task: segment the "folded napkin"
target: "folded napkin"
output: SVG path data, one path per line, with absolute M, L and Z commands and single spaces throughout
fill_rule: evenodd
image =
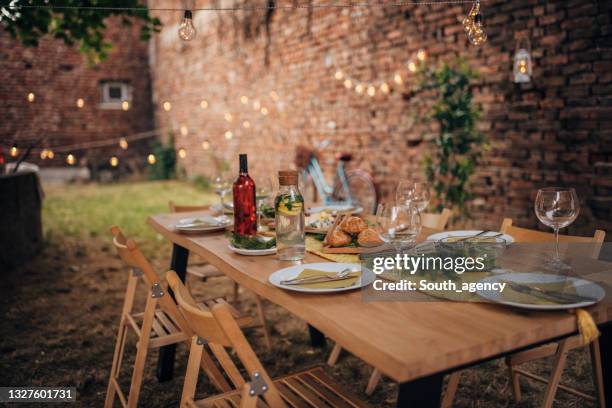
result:
M 353 272 L 349 273 L 346 279 L 331 281 L 316 283 L 305 283 L 297 285 L 296 286 L 314 289 L 335 289 L 349 287 L 355 285 L 361 276 L 361 271 L 357 272 Z M 336 272 L 323 271 L 321 270 L 306 268 L 295 278 L 307 278 L 317 276 L 334 276 Z
M 208 215 L 204 215 L 193 219 L 182 220 L 176 225 L 184 228 L 194 228 L 210 226 L 216 226 L 221 224 L 219 220 L 212 216 Z

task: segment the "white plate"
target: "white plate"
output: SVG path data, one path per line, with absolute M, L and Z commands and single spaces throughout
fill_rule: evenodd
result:
M 210 216 L 205 216 L 199 217 L 195 217 L 180 219 L 175 225 L 175 229 L 182 232 L 208 232 L 219 231 L 224 229 L 232 224 L 231 220 L 227 220 L 226 222 L 220 222 L 219 218 Z M 212 222 L 218 222 L 218 224 L 203 224 L 195 226 L 189 226 L 198 220 L 208 220 Z
M 241 255 L 254 256 L 259 256 L 275 254 L 276 252 L 276 247 L 275 247 L 268 249 L 252 250 L 254 249 L 245 249 L 237 248 L 229 244 L 228 247 L 230 250 L 236 253 Z
M 351 205 L 347 205 L 341 204 L 343 205 L 326 205 L 308 208 L 307 211 L 310 214 L 314 214 L 322 211 L 335 212 L 341 212 L 351 210 L 351 214 L 359 214 L 364 211 L 362 207 L 355 207 Z
M 331 293 L 340 292 L 358 289 L 369 285 L 375 280 L 375 276 L 373 272 L 363 267 L 357 263 L 341 263 L 328 262 L 324 263 L 320 263 L 302 264 L 289 267 L 279 270 L 269 276 L 269 282 L 275 286 L 288 290 L 307 293 Z M 361 270 L 362 273 L 360 279 L 353 285 L 349 287 L 339 288 L 324 288 L 320 289 L 308 288 L 297 285 L 284 285 L 280 284 L 281 281 L 291 279 L 296 277 L 305 269 L 316 269 L 328 272 L 338 272 L 348 268 L 355 271 Z
M 520 308 L 535 310 L 562 310 L 586 307 L 601 301 L 605 295 L 604 289 L 599 285 L 590 281 L 578 278 L 559 275 L 539 273 L 517 273 L 513 272 L 509 273 L 496 274 L 485 278 L 479 282 L 492 283 L 503 281 L 508 281 L 528 285 L 531 283 L 555 283 L 565 281 L 569 281 L 575 288 L 577 295 L 587 297 L 594 299 L 593 301 L 586 301 L 569 304 L 550 304 L 544 305 L 527 303 L 523 303 L 508 301 L 503 298 L 503 292 L 495 291 L 476 291 L 479 295 L 488 300 L 497 303 Z
M 466 237 L 479 234 L 483 230 L 459 230 L 455 231 L 446 231 L 438 233 L 433 234 L 427 237 L 427 241 L 438 241 L 445 238 L 450 237 Z M 504 234 L 498 237 L 499 238 L 503 239 L 509 244 L 514 242 L 513 237 L 507 234 Z M 491 231 L 486 233 L 478 236 L 484 238 L 488 236 L 493 236 L 499 234 L 499 232 Z

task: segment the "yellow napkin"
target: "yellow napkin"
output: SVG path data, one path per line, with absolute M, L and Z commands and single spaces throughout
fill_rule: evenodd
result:
M 352 286 L 357 283 L 361 275 L 361 272 L 351 272 L 347 277 L 347 279 L 317 283 L 305 283 L 297 286 L 308 288 L 315 289 L 335 289 L 348 287 Z M 296 278 L 306 278 L 316 276 L 332 276 L 336 274 L 335 272 L 331 272 L 307 268 L 302 271 Z
M 306 250 L 317 255 L 321 257 L 335 262 L 346 263 L 359 263 L 359 255 L 355 254 L 329 254 L 323 252 L 323 243 L 311 236 L 306 235 Z

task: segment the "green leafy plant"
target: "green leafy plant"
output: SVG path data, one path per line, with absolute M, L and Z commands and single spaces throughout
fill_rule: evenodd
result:
M 428 69 L 423 66 L 420 70 L 420 79 L 418 91 L 434 91 L 435 101 L 429 112 L 429 119 L 437 124 L 437 132 L 433 137 L 431 150 L 424 158 L 425 173 L 434 190 L 437 204 L 437 210 L 444 208 L 457 209 L 460 215 L 467 215 L 467 203 L 474 198 L 469 188 L 470 178 L 474 173 L 479 159 L 488 146 L 485 137 L 475 128 L 480 115 L 480 107 L 473 101 L 472 82 L 478 78 L 478 73 L 469 67 L 465 61 L 459 59 L 452 66 L 445 63 L 434 69 Z
M 156 158 L 155 164 L 151 165 L 150 168 L 149 178 L 152 180 L 164 180 L 174 178 L 176 177 L 176 153 L 174 148 L 173 137 L 171 134 L 169 137 L 169 142 L 165 145 L 156 140 L 153 145 L 153 152 Z
M 110 43 L 104 40 L 103 32 L 106 27 L 105 19 L 112 16 L 120 16 L 123 25 L 131 25 L 134 17 L 142 22 L 140 34 L 142 40 L 148 40 L 153 32 L 158 32 L 161 26 L 160 20 L 149 15 L 146 5 L 139 4 L 139 0 L 90 0 L 85 2 L 78 0 L 64 0 L 55 5 L 50 2 L 36 2 L 42 7 L 30 7 L 32 2 L 28 2 L 17 0 L 0 5 L 0 23 L 13 37 L 18 39 L 24 46 L 36 47 L 41 37 L 49 35 L 62 40 L 68 45 L 78 44 L 80 52 L 84 53 L 92 63 L 98 63 L 106 58 L 111 47 Z M 113 7 L 136 8 L 143 8 L 138 10 L 109 10 Z M 100 7 L 96 9 L 88 8 L 79 8 L 79 6 Z

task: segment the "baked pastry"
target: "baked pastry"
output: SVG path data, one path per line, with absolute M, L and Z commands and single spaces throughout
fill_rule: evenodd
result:
M 358 234 L 369 227 L 363 219 L 355 216 L 347 216 L 342 220 L 340 224 L 340 228 L 345 232 L 349 234 Z
M 384 243 L 380 236 L 376 231 L 371 228 L 367 228 L 360 232 L 357 238 L 358 244 L 363 247 L 373 247 L 378 246 Z
M 351 236 L 344 232 L 339 228 L 335 228 L 327 237 L 327 244 L 332 247 L 340 247 L 348 245 L 352 242 Z

